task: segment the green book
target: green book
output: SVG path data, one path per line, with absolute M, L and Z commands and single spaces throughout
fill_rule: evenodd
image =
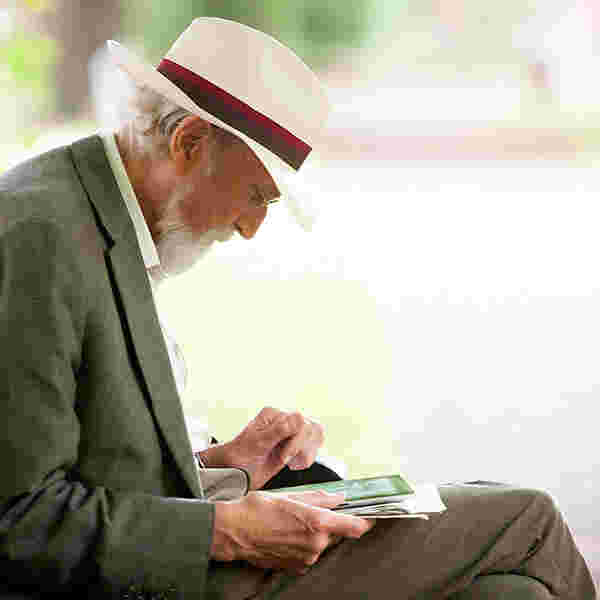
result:
M 316 490 L 321 490 L 332 493 L 345 492 L 345 501 L 333 510 L 338 510 L 351 507 L 365 506 L 402 501 L 415 492 L 410 485 L 401 475 L 394 475 L 373 477 L 349 480 L 342 480 L 323 483 L 302 485 L 293 487 L 279 488 L 269 491 L 277 493 L 289 493 Z

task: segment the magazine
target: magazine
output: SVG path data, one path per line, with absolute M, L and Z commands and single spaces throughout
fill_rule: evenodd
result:
M 276 493 L 293 493 L 301 491 L 321 490 L 332 493 L 345 493 L 345 501 L 331 510 L 337 512 L 371 518 L 413 518 L 428 519 L 428 513 L 443 512 L 446 508 L 435 485 L 431 484 L 412 485 L 400 474 L 393 475 L 344 480 L 315 484 L 309 484 L 292 487 L 278 488 L 270 491 Z

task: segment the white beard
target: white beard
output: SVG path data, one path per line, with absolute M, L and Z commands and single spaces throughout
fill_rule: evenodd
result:
M 190 193 L 191 186 L 184 183 L 174 192 L 158 225 L 162 231 L 159 235 L 156 246 L 160 261 L 160 266 L 151 269 L 151 276 L 158 284 L 168 277 L 179 275 L 188 270 L 202 258 L 206 256 L 215 242 L 222 242 L 230 240 L 236 231 L 233 226 L 215 228 L 201 234 L 193 233 L 179 217 L 179 203 L 187 193 Z
M 201 234 L 196 234 L 186 229 L 173 230 L 162 235 L 157 243 L 157 249 L 163 273 L 166 277 L 179 275 L 188 270 L 209 253 L 215 241 L 224 242 L 232 238 L 235 232 L 233 227 L 213 229 Z

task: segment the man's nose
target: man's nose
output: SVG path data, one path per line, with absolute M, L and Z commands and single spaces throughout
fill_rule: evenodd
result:
M 246 239 L 251 239 L 256 233 L 266 216 L 268 207 L 260 206 L 251 209 L 241 215 L 237 221 L 236 226 L 241 236 Z

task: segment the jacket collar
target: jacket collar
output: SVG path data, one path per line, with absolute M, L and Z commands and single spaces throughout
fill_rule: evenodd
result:
M 146 269 L 153 267 L 159 266 L 160 262 L 157 250 L 146 222 L 136 195 L 126 170 L 118 148 L 114 133 L 109 132 L 101 136 L 107 158 L 116 181 L 122 198 L 125 204 L 134 227 Z
M 102 224 L 109 236 L 111 242 L 115 243 L 127 235 L 132 226 L 117 184 L 107 159 L 102 142 L 99 136 L 96 135 L 79 140 L 71 145 L 71 151 L 75 165 L 87 194 L 97 212 Z
M 141 382 L 148 394 L 160 430 L 193 496 L 202 496 L 202 491 L 180 401 L 171 369 L 167 351 L 158 319 L 150 285 L 137 240 L 135 231 L 107 158 L 102 141 L 99 136 L 91 136 L 74 143 L 71 147 L 74 163 L 87 194 L 112 244 L 107 253 L 107 265 L 112 272 L 116 283 L 117 302 L 123 306 L 124 333 L 130 336 L 136 359 L 142 374 Z

